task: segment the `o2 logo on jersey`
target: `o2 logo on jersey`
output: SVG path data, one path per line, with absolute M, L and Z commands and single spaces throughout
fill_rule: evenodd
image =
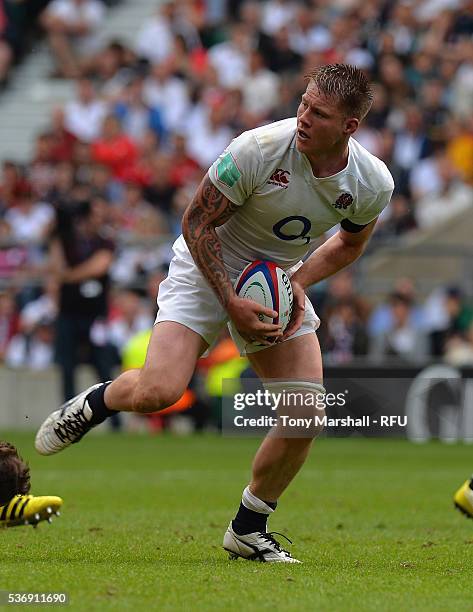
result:
M 307 245 L 310 241 L 310 237 L 309 233 L 311 229 L 311 221 L 307 218 L 303 216 L 289 216 L 278 221 L 273 227 L 273 231 L 277 237 L 282 240 L 289 241 L 300 239 L 304 239 Z M 291 224 L 289 228 L 287 226 Z

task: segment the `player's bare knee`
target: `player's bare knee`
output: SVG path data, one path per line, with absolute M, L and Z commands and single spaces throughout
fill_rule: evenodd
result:
M 161 409 L 166 408 L 174 404 L 179 401 L 183 394 L 185 390 L 183 387 L 170 385 L 169 384 L 164 386 L 160 390 L 160 399 Z
M 315 413 L 306 409 L 303 411 L 294 411 L 293 414 L 287 417 L 281 417 L 277 428 L 272 430 L 271 435 L 286 439 L 287 443 L 294 446 L 303 446 L 309 444 L 321 434 L 324 428 L 324 411 L 317 411 Z
M 310 408 L 306 407 L 303 409 L 299 409 L 298 413 L 301 417 L 298 424 L 298 431 L 305 438 L 312 440 L 316 439 L 323 431 L 325 424 L 325 411 L 326 410 L 314 407 Z
M 304 440 L 312 440 L 319 436 L 325 426 L 325 389 L 321 383 L 309 381 L 280 381 L 266 383 L 265 387 L 278 400 L 278 424 L 272 433 L 272 435 L 289 439 Z
M 140 393 L 134 397 L 133 402 L 133 411 L 142 414 L 149 414 L 160 410 L 161 408 L 158 401 L 158 398 Z
M 133 399 L 133 411 L 144 414 L 156 412 L 165 409 L 178 401 L 184 391 L 176 387 L 158 384 L 143 386 L 135 392 Z

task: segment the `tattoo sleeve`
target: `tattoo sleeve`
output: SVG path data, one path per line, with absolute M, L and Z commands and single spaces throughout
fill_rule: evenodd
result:
M 191 203 L 184 214 L 182 225 L 184 238 L 195 261 L 200 270 L 217 296 L 222 305 L 226 307 L 230 298 L 234 295 L 234 290 L 228 274 L 224 266 L 220 241 L 215 230 L 217 226 L 223 225 L 235 212 L 239 207 L 223 195 L 213 184 L 207 175 L 200 185 Z

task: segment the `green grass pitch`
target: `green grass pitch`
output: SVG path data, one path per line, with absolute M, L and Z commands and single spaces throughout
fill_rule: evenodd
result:
M 473 523 L 453 509 L 452 494 L 473 469 L 471 446 L 434 444 L 416 445 L 397 440 L 323 439 L 317 442 L 305 467 L 281 501 L 270 523 L 271 529 L 287 534 L 294 542 L 291 552 L 305 563 L 301 565 L 275 565 L 229 560 L 221 547 L 223 533 L 238 504 L 242 488 L 248 481 L 250 461 L 259 441 L 252 439 L 232 439 L 209 436 L 183 438 L 121 435 L 92 436 L 57 456 L 42 458 L 32 449 L 33 435 L 2 433 L 2 437 L 16 443 L 32 468 L 32 493 L 61 495 L 65 501 L 62 516 L 51 525 L 41 524 L 36 530 L 24 527 L 0 531 L 0 590 L 69 592 L 71 608 L 82 610 L 324 610 L 328 611 L 407 610 L 472 610 Z

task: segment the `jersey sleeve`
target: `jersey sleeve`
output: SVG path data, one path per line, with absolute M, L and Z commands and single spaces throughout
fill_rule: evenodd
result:
M 367 205 L 363 206 L 350 217 L 348 217 L 348 221 L 358 226 L 365 226 L 378 217 L 390 201 L 393 192 L 392 188 L 388 190 L 380 192 L 374 200 Z
M 243 205 L 248 198 L 253 192 L 258 183 L 258 176 L 261 171 L 263 159 L 258 143 L 254 135 L 249 132 L 245 132 L 233 140 L 208 170 L 208 174 L 212 182 L 229 200 L 238 205 Z

